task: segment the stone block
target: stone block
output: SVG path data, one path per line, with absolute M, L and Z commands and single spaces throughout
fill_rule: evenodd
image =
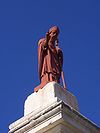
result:
M 39 90 L 39 91 L 32 94 L 26 99 L 24 109 L 24 117 L 20 118 L 20 119 L 13 123 L 9 126 L 9 133 L 100 133 L 100 128 L 95 124 L 89 120 L 81 114 L 79 112 L 77 101 L 74 95 L 70 93 L 70 92 L 66 90 L 66 91 L 58 84 L 54 82 L 49 82 L 44 88 Z
M 92 122 L 82 115 L 77 111 L 72 108 L 64 103 L 63 101 L 59 101 L 61 102 L 57 102 L 52 105 L 51 105 L 43 110 L 37 113 L 35 113 L 33 112 L 23 117 L 10 125 L 9 128 L 10 129 L 9 133 L 100 133 L 100 128 L 98 127 Z
M 77 100 L 74 95 L 69 92 L 70 91 L 64 90 L 62 86 L 55 82 L 51 82 L 47 84 L 41 89 L 37 92 L 32 93 L 30 96 L 28 96 L 25 102 L 24 109 L 24 116 L 34 111 L 39 111 L 44 109 L 50 105 L 56 102 L 59 102 L 61 100 L 73 108 L 77 110 L 79 110 Z

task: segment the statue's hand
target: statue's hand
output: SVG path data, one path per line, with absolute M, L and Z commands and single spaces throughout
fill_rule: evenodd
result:
M 46 34 L 46 41 L 49 41 L 50 38 L 49 33 L 48 31 Z

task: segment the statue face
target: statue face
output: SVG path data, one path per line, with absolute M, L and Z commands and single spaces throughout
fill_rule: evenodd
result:
M 55 26 L 56 27 L 52 27 L 49 31 L 49 35 L 52 40 L 56 40 L 59 32 L 57 27 Z

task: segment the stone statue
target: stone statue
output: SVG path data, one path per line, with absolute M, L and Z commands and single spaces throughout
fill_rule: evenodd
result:
M 60 78 L 62 74 L 62 79 L 64 86 L 65 89 L 66 87 L 64 80 L 64 75 L 62 70 L 63 62 L 63 55 L 62 51 L 58 46 L 58 40 L 59 28 L 57 26 L 53 26 L 55 27 L 50 28 L 48 32 L 46 34 L 45 38 L 40 39 L 38 43 L 38 66 L 39 76 L 41 84 L 34 89 L 34 90 L 36 93 L 39 89 L 43 88 L 48 82 L 56 81 L 54 82 L 60 83 Z

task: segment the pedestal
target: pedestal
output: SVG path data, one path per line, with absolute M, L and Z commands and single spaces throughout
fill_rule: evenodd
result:
M 68 105 L 72 107 L 78 111 L 79 110 L 78 108 L 78 104 L 76 99 L 75 96 L 68 91 L 63 89 L 63 87 L 57 83 L 55 82 L 51 82 L 47 84 L 41 89 L 37 92 L 32 93 L 30 96 L 28 96 L 25 102 L 24 111 L 24 116 L 32 112 L 36 112 L 36 111 L 38 112 L 39 110 L 39 112 L 44 109 L 48 107 L 54 103 L 57 102 L 61 101 L 61 100 Z
M 75 97 L 70 92 L 63 90 L 63 88 L 58 84 L 54 82 L 50 82 L 52 83 L 48 83 L 43 89 L 40 89 L 36 94 L 36 92 L 32 94 L 26 99 L 24 109 L 24 117 L 23 117 L 10 125 L 9 128 L 10 129 L 9 133 L 98 133 L 100 132 L 100 128 L 98 127 L 93 123 L 78 112 L 79 111 L 77 101 Z

